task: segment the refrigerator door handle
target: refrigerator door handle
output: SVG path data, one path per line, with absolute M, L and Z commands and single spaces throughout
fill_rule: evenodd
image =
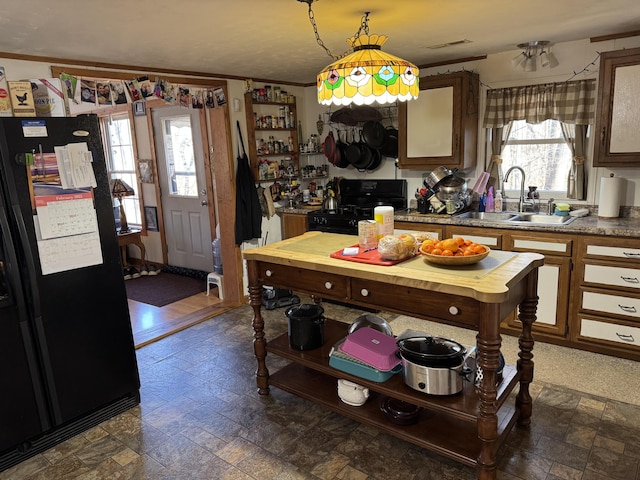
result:
M 51 427 L 50 414 L 45 400 L 45 394 L 42 379 L 38 369 L 38 360 L 32 350 L 26 346 L 33 344 L 32 336 L 28 324 L 28 312 L 25 302 L 17 257 L 11 233 L 7 214 L 3 204 L 0 201 L 0 230 L 2 233 L 0 240 L 4 242 L 4 246 L 6 269 L 5 281 L 9 295 L 13 295 L 13 302 L 19 313 L 19 319 L 21 333 L 25 344 L 25 349 L 28 368 L 31 374 L 32 383 L 35 393 L 35 399 L 42 429 L 46 430 Z

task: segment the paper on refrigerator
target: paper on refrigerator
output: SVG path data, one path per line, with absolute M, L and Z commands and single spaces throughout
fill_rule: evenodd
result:
M 63 189 L 73 189 L 91 187 L 96 187 L 97 185 L 92 165 L 93 159 L 92 153 L 89 151 L 87 143 L 82 142 L 80 143 L 72 143 L 65 146 L 58 146 L 54 147 L 57 160 L 61 183 Z

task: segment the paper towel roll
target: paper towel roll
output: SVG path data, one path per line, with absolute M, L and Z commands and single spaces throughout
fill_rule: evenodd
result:
M 622 177 L 602 177 L 600 184 L 600 190 L 598 210 L 598 217 L 603 218 L 615 218 L 619 217 L 620 211 L 620 201 L 622 185 Z

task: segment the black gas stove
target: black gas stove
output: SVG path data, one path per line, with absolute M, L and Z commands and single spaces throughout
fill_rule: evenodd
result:
M 376 206 L 393 206 L 395 211 L 405 209 L 407 205 L 407 187 L 406 180 L 362 180 L 344 179 L 339 182 L 338 189 L 339 204 L 335 210 L 329 210 L 313 211 L 308 214 L 308 230 L 357 235 L 359 220 L 374 219 L 374 210 Z

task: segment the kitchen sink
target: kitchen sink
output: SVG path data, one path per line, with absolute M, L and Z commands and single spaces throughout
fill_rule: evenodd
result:
M 519 215 L 514 212 L 466 212 L 455 216 L 455 218 L 464 218 L 475 219 L 500 222 L 509 220 Z
M 566 225 L 572 222 L 576 217 L 567 216 L 563 216 L 539 214 L 520 213 L 514 216 L 513 216 L 506 221 L 509 223 L 548 225 Z
M 549 215 L 541 213 L 517 212 L 465 212 L 455 216 L 455 218 L 484 220 L 490 222 L 523 225 L 569 225 L 576 217 Z

